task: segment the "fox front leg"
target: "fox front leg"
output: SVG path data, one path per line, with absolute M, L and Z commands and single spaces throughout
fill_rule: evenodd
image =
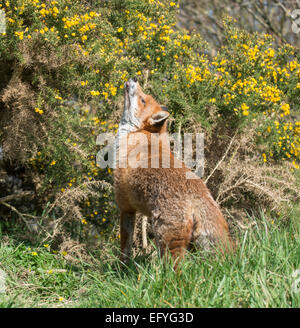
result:
M 123 212 L 122 214 L 121 212 L 120 225 L 121 249 L 121 256 L 120 258 L 123 263 L 128 263 L 131 253 L 132 246 L 133 242 L 134 229 L 135 223 L 135 212 Z

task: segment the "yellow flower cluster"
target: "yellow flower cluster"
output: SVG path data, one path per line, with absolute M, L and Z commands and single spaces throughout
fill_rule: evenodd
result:
M 280 114 L 280 115 L 282 118 L 284 114 L 286 116 L 290 114 L 290 105 L 288 104 L 283 104 L 282 106 L 281 104 L 281 108 L 283 112 L 283 113 Z
M 43 110 L 39 108 L 35 108 L 35 112 L 36 112 L 41 115 L 45 112 Z
M 244 103 L 241 105 L 242 113 L 244 116 L 248 116 L 249 114 L 248 109 L 250 108 Z
M 292 159 L 292 164 L 295 169 L 299 169 L 299 164 L 297 164 L 296 159 L 298 159 L 300 155 L 300 121 L 296 121 L 295 123 L 289 122 L 280 123 L 277 119 L 274 123 L 278 137 L 278 141 L 274 143 L 274 147 L 275 146 L 282 150 L 283 156 L 282 160 Z M 289 108 L 288 104 L 283 105 L 287 108 Z M 272 152 L 270 152 L 270 156 L 273 156 Z
M 187 86 L 189 87 L 190 86 L 196 82 L 200 82 L 204 80 L 209 76 L 211 75 L 211 74 L 210 70 L 206 67 L 196 67 L 192 65 L 188 65 L 186 69 L 185 70 L 186 78 L 188 82 Z

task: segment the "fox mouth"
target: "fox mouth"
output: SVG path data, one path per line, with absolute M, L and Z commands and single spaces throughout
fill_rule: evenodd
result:
M 141 124 L 140 120 L 137 118 L 136 113 L 138 109 L 138 101 L 137 101 L 140 90 L 139 84 L 136 77 L 129 79 L 124 85 L 124 110 L 123 114 L 122 119 L 123 124 L 130 126 L 131 131 L 139 129 Z
M 124 86 L 125 98 L 125 108 L 128 109 L 131 107 L 131 101 L 134 96 L 135 96 L 137 89 L 138 84 L 137 79 L 135 76 L 134 78 L 130 79 L 129 80 L 125 82 Z

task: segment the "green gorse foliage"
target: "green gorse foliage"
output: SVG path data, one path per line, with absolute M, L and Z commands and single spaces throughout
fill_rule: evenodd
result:
M 255 155 L 265 166 L 270 162 L 289 162 L 292 169 L 299 169 L 299 119 L 300 71 L 299 56 L 291 45 L 285 45 L 278 49 L 273 48 L 271 37 L 267 35 L 249 34 L 236 28 L 230 18 L 223 19 L 227 42 L 212 59 L 207 54 L 207 44 L 199 34 L 176 28 L 177 1 L 137 0 L 84 2 L 62 0 L 58 1 L 13 0 L 0 2 L 1 8 L 6 14 L 7 32 L 0 36 L 0 67 L 3 77 L 0 83 L 0 138 L 7 158 L 20 164 L 25 168 L 27 182 L 35 188 L 38 211 L 43 212 L 47 203 L 48 215 L 54 211 L 56 216 L 68 216 L 82 225 L 84 230 L 87 222 L 98 222 L 104 231 L 111 227 L 111 219 L 116 214 L 110 187 L 112 169 L 100 169 L 94 161 L 97 152 L 96 137 L 101 132 L 116 132 L 118 125 L 118 114 L 122 107 L 123 84 L 130 77 L 136 75 L 147 92 L 153 94 L 157 100 L 169 107 L 175 121 L 171 129 L 175 130 L 180 125 L 184 131 L 192 130 L 196 122 L 212 134 L 216 125 L 228 129 L 232 135 L 237 129 L 241 135 L 250 126 L 257 128 L 256 151 Z

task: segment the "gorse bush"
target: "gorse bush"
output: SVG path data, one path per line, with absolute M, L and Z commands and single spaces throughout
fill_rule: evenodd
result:
M 176 27 L 177 1 L 137 0 L 87 1 L 61 1 L 15 0 L 0 2 L 6 17 L 6 33 L 0 36 L 0 69 L 1 73 L 0 90 L 0 140 L 8 169 L 18 166 L 24 168 L 23 183 L 34 190 L 37 215 L 47 222 L 55 221 L 53 237 L 61 223 L 68 222 L 84 228 L 91 223 L 99 225 L 102 233 L 113 226 L 112 219 L 115 215 L 115 207 L 111 191 L 111 169 L 100 169 L 94 161 L 97 152 L 96 137 L 99 133 L 117 130 L 123 99 L 123 84 L 130 76 L 137 76 L 144 89 L 162 103 L 167 105 L 174 119 L 170 129 L 175 130 L 179 127 L 184 131 L 190 131 L 202 127 L 210 138 L 221 128 L 225 136 L 242 135 L 252 126 L 255 132 L 254 145 L 249 153 L 262 167 L 272 163 L 290 162 L 290 169 L 298 169 L 300 156 L 299 123 L 300 69 L 299 56 L 290 44 L 274 50 L 271 37 L 267 35 L 251 34 L 238 30 L 229 18 L 225 18 L 226 44 L 213 59 L 207 55 L 207 44 L 198 33 L 189 33 Z M 220 147 L 224 150 L 227 140 Z
M 215 58 L 210 59 L 206 56 L 197 54 L 195 61 L 186 66 L 177 63 L 178 70 L 171 78 L 177 82 L 168 83 L 169 91 L 171 95 L 170 102 L 179 114 L 186 113 L 188 119 L 191 113 L 187 109 L 192 107 L 192 112 L 198 113 L 200 121 L 213 120 L 209 123 L 218 120 L 224 122 L 233 130 L 237 128 L 242 129 L 256 120 L 260 121 L 257 133 L 258 141 L 263 138 L 265 145 L 264 151 L 261 155 L 264 162 L 274 159 L 291 162 L 295 168 L 299 168 L 299 131 L 300 124 L 299 117 L 294 116 L 299 112 L 300 83 L 300 70 L 299 55 L 295 55 L 295 50 L 288 44 L 276 50 L 272 47 L 272 39 L 271 35 L 248 34 L 235 28 L 228 17 L 224 22 L 227 41 Z M 209 104 L 213 104 L 216 116 L 210 117 L 207 113 Z

